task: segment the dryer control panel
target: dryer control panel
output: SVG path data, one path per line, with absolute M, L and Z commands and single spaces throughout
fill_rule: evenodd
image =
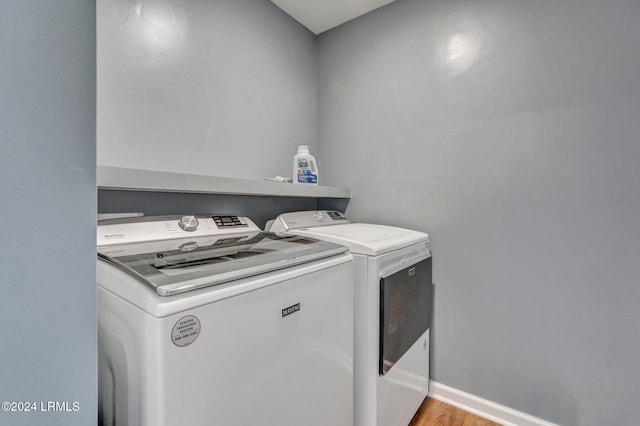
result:
M 322 226 L 336 225 L 350 223 L 342 212 L 336 211 L 319 210 L 317 211 L 306 211 L 286 213 L 279 215 L 276 219 L 272 221 L 267 230 L 271 232 L 279 233 L 297 229 Z

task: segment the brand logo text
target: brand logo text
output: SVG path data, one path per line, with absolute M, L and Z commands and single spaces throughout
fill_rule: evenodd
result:
M 283 318 L 296 312 L 300 310 L 300 303 L 297 303 L 293 305 L 286 308 L 282 309 L 282 316 Z

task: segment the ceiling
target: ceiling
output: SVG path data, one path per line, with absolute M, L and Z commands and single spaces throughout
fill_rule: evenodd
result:
M 299 22 L 310 30 L 316 35 L 341 24 L 394 1 L 395 0 L 270 0 L 294 19 Z

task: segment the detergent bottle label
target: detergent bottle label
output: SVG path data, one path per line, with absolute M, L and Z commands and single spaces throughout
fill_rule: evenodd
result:
M 308 159 L 304 158 L 297 158 L 297 179 L 298 183 L 308 183 L 317 184 L 318 180 L 317 174 L 315 174 L 310 163 Z

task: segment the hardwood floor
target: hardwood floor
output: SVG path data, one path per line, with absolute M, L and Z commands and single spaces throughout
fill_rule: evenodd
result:
M 408 426 L 500 426 L 499 424 L 485 419 L 460 409 L 431 398 L 427 398 L 423 403 L 414 417 Z

